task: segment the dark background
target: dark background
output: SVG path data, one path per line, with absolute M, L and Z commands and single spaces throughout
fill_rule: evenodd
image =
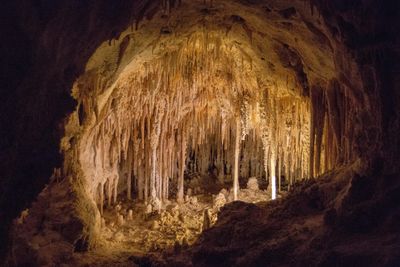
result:
M 62 157 L 59 153 L 59 143 L 63 133 L 63 119 L 76 107 L 70 95 L 70 90 L 74 81 L 83 71 L 88 59 L 103 41 L 118 38 L 119 33 L 129 25 L 142 18 L 150 5 L 157 5 L 162 1 L 146 0 L 139 1 L 129 0 L 13 0 L 1 2 L 0 8 L 0 170 L 0 260 L 6 253 L 10 221 L 32 202 L 51 176 L 53 168 L 61 166 Z M 399 34 L 400 0 L 311 0 L 310 5 L 318 9 L 331 28 L 331 32 L 349 49 L 358 63 L 364 84 L 363 90 L 369 95 L 378 92 L 374 111 L 380 124 L 371 126 L 371 139 L 378 140 L 378 148 L 371 159 L 379 166 L 379 171 L 392 177 L 397 174 L 399 169 L 400 101 L 400 79 Z

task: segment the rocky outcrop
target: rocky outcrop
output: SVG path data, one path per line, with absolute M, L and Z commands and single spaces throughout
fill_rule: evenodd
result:
M 329 174 L 316 180 L 311 180 L 301 183 L 285 198 L 263 204 L 250 204 L 242 202 L 234 202 L 224 206 L 218 216 L 218 220 L 213 228 L 209 229 L 203 233 L 196 244 L 188 249 L 165 259 L 161 264 L 168 266 L 222 266 L 348 266 L 356 264 L 367 266 L 396 266 L 400 262 L 399 243 L 400 234 L 393 220 L 400 215 L 399 207 L 393 203 L 395 194 L 400 188 L 398 179 L 383 195 L 375 193 L 368 194 L 374 190 L 365 188 L 373 185 L 375 177 L 368 178 L 360 176 L 353 166 Z
M 87 212 L 96 211 L 92 208 L 82 206 L 78 208 L 78 202 L 82 205 L 88 205 L 78 198 L 69 180 L 65 179 L 64 181 L 60 182 L 53 181 L 39 194 L 37 199 L 32 205 L 15 223 L 12 234 L 13 238 L 13 245 L 9 257 L 8 264 L 12 266 L 49 266 L 60 265 L 67 262 L 73 262 L 73 257 L 74 252 L 83 252 L 89 250 L 90 237 L 86 230 L 85 222 L 79 213 L 82 208 Z M 86 218 L 90 218 L 93 224 L 99 223 L 100 218 L 98 214 L 92 214 L 88 213 Z

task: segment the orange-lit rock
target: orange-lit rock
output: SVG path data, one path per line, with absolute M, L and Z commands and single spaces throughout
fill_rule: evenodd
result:
M 0 88 L 4 88 L 0 108 L 0 176 L 0 236 L 8 266 L 110 265 L 131 263 L 148 265 L 150 261 L 160 261 L 159 265 L 240 266 L 245 264 L 293 265 L 292 258 L 299 265 L 374 265 L 395 266 L 399 258 L 395 251 L 398 239 L 398 227 L 399 159 L 399 68 L 398 29 L 399 4 L 395 1 L 254 0 L 182 1 L 157 0 L 121 1 L 34 1 L 20 0 L 2 4 L 0 29 L 2 36 Z M 272 200 L 267 204 L 250 205 L 231 201 L 256 202 Z M 249 177 L 256 177 L 252 184 L 246 186 Z

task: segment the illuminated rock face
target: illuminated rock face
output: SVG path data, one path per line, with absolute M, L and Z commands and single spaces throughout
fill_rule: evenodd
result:
M 284 176 L 292 186 L 294 181 L 315 176 L 333 168 L 336 164 L 352 161 L 356 156 L 350 148 L 354 139 L 348 126 L 356 114 L 352 107 L 355 100 L 349 88 L 340 85 L 337 81 L 339 71 L 335 69 L 334 57 L 335 47 L 323 25 L 310 27 L 316 18 L 302 5 L 286 9 L 277 6 L 275 11 L 267 11 L 260 5 L 244 7 L 235 2 L 223 1 L 211 5 L 194 1 L 172 10 L 161 10 L 152 20 L 140 22 L 138 29 L 129 28 L 116 40 L 99 47 L 86 66 L 86 72 L 74 83 L 73 94 L 79 105 L 72 124 L 79 120 L 79 138 L 75 146 L 88 192 L 101 208 L 104 201 L 110 205 L 115 202 L 118 194 L 125 191 L 129 200 L 134 192 L 139 200 L 168 199 L 170 182 L 177 187 L 177 200 L 183 201 L 184 173 L 189 156 L 193 158 L 192 170 L 206 173 L 212 163 L 219 168 L 219 172 L 232 175 L 234 198 L 237 198 L 239 174 L 263 176 L 269 177 L 270 196 L 275 200 L 280 177 Z M 240 159 L 242 154 L 251 154 L 256 160 L 249 166 L 250 158 Z
M 398 168 L 398 94 L 394 87 L 399 83 L 390 75 L 397 65 L 395 50 L 385 36 L 396 31 L 379 23 L 388 10 L 368 5 L 365 10 L 371 11 L 371 24 L 362 24 L 367 18 L 362 9 L 353 12 L 351 5 L 341 1 L 330 3 L 326 1 L 222 1 L 161 1 L 122 1 L 107 13 L 109 3 L 100 3 L 75 7 L 61 4 L 45 9 L 27 4 L 17 17 L 26 17 L 16 29 L 23 28 L 36 51 L 26 57 L 26 73 L 17 89 L 6 95 L 6 99 L 18 99 L 15 108 L 12 101 L 6 101 L 1 121 L 5 125 L 14 119 L 19 123 L 2 142 L 11 142 L 4 151 L 11 168 L 3 168 L 22 193 L 20 207 L 35 196 L 19 185 L 34 178 L 47 177 L 52 169 L 59 166 L 58 145 L 61 138 L 61 150 L 64 160 L 63 168 L 54 170 L 56 180 L 64 179 L 62 195 L 69 201 L 65 205 L 73 215 L 73 220 L 80 219 L 79 228 L 66 243 L 75 245 L 85 239 L 91 243 L 100 227 L 104 207 L 116 204 L 121 195 L 153 203 L 166 201 L 173 190 L 180 203 L 184 196 L 184 171 L 189 170 L 207 174 L 211 162 L 218 171 L 217 176 L 228 180 L 237 189 L 239 177 L 268 177 L 268 195 L 275 198 L 281 185 L 282 176 L 291 188 L 296 181 L 316 176 L 359 159 L 361 171 L 375 165 L 387 173 L 394 173 Z M 4 190 L 4 207 L 13 202 L 15 191 Z M 42 217 L 38 208 L 35 215 L 29 214 L 23 221 Z M 368 40 L 378 37 L 383 38 L 382 43 L 370 44 Z M 45 180 L 38 180 L 35 190 L 40 190 Z M 38 207 L 50 199 L 40 197 Z M 70 93 L 77 104 L 66 101 Z M 375 157 L 386 160 L 380 166 Z M 32 236 L 28 235 L 23 237 L 27 244 Z M 71 209 L 76 202 L 83 205 Z

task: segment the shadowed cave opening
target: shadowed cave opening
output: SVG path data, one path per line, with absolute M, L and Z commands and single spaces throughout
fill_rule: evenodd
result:
M 129 22 L 113 25 L 117 18 L 104 15 L 101 4 L 88 19 L 87 28 L 66 31 L 77 32 L 77 38 L 64 38 L 64 45 L 49 47 L 51 35 L 63 31 L 63 23 L 39 37 L 45 55 L 54 49 L 54 71 L 62 73 L 64 89 L 75 101 L 74 109 L 57 119 L 56 127 L 64 129 L 54 139 L 63 158 L 61 166 L 49 164 L 53 173 L 48 183 L 33 202 L 13 221 L 10 248 L 7 263 L 12 266 L 72 264 L 78 266 L 137 266 L 255 266 L 312 265 L 323 266 L 348 265 L 361 260 L 364 264 L 392 266 L 399 259 L 394 252 L 399 240 L 394 226 L 399 210 L 395 203 L 399 185 L 393 178 L 396 172 L 396 148 L 387 145 L 384 136 L 393 137 L 397 128 L 384 132 L 388 119 L 396 126 L 396 117 L 382 107 L 384 102 L 398 101 L 382 95 L 383 79 L 388 89 L 393 81 L 381 73 L 388 71 L 387 56 L 378 60 L 380 53 L 370 51 L 369 38 L 362 36 L 367 27 L 381 29 L 376 23 L 382 14 L 378 10 L 369 25 L 360 25 L 364 12 L 353 14 L 353 5 L 340 2 L 330 4 L 319 1 L 156 1 L 148 0 L 114 7 L 129 18 Z M 77 7 L 60 5 L 60 15 L 54 15 L 54 21 L 66 19 Z M 101 32 L 97 17 L 108 24 L 101 25 L 112 34 L 100 37 L 90 49 L 85 47 Z M 45 87 L 59 79 L 51 73 L 47 76 L 38 71 Z M 384 239 L 385 249 L 376 252 L 370 244 Z M 21 86 L 21 93 L 37 73 L 32 71 Z M 72 46 L 75 41 L 77 45 L 69 54 L 62 48 Z M 364 243 L 357 244 L 358 234 L 365 234 Z M 297 255 L 298 263 L 288 258 L 281 255 Z M 375 9 L 373 3 L 365 4 L 367 10 Z M 86 17 L 76 21 L 77 25 L 86 22 Z M 45 92 L 34 97 L 49 97 Z M 343 249 L 342 242 L 352 243 Z M 77 41 L 82 34 L 87 39 Z M 133 10 L 123 13 L 128 6 Z

